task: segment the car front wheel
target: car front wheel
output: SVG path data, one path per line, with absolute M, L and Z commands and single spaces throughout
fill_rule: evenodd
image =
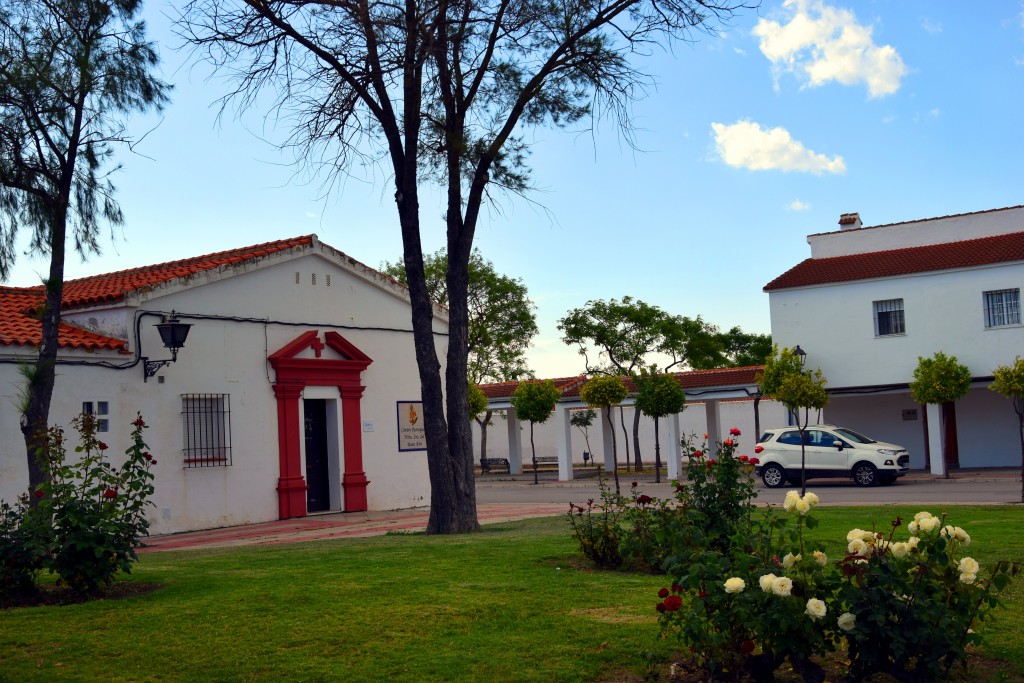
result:
M 785 473 L 778 465 L 770 464 L 762 468 L 761 475 L 762 480 L 767 487 L 772 488 L 778 488 L 784 485 L 786 480 Z
M 868 462 L 862 462 L 855 465 L 852 471 L 852 475 L 855 483 L 861 486 L 872 486 L 878 483 L 878 477 L 876 468 Z

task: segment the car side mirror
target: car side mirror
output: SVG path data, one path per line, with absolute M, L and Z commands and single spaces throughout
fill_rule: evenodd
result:
M 844 450 L 843 449 L 843 442 L 839 440 L 836 440 L 832 445 L 840 451 Z

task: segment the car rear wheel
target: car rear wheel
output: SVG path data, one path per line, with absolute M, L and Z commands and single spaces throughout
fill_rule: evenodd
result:
M 879 481 L 876 468 L 871 464 L 867 462 L 856 463 L 852 471 L 852 475 L 855 483 L 861 486 L 871 486 L 876 485 Z
M 773 488 L 778 488 L 784 485 L 786 481 L 785 473 L 779 465 L 772 464 L 762 467 L 761 473 L 761 477 L 766 487 Z

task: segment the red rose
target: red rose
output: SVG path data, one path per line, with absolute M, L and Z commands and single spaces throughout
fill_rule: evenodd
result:
M 38 498 L 42 498 L 45 495 L 43 491 L 38 489 L 34 491 L 34 496 Z
M 663 602 L 656 604 L 656 608 L 659 613 L 664 613 L 667 609 L 665 604 Z
M 638 504 L 642 505 L 646 505 L 651 503 L 653 499 L 647 495 L 640 495 L 637 499 Z
M 748 456 L 746 455 L 740 455 L 739 457 L 739 461 L 742 462 L 748 462 L 749 460 Z
M 699 451 L 694 451 L 693 453 L 693 457 L 697 457 L 698 458 L 703 456 L 703 452 Z
M 723 445 L 727 447 L 732 447 L 734 444 L 732 440 L 733 439 L 727 439 L 723 441 Z
M 632 481 L 631 483 L 631 487 L 634 488 L 638 486 L 638 482 L 636 481 Z
M 685 485 L 681 484 L 682 483 L 677 483 L 675 487 L 676 492 L 677 492 L 681 493 L 686 491 Z
M 735 436 L 740 436 L 741 432 L 738 428 L 734 427 L 729 430 L 730 435 Z
M 740 648 L 741 652 L 750 654 L 754 649 L 754 645 L 753 641 L 749 640 L 744 640 L 741 644 Z
M 681 608 L 682 604 L 682 600 L 680 596 L 676 595 L 671 595 L 664 599 L 665 606 L 667 610 L 672 612 L 677 611 Z
M 104 450 L 108 449 L 108 445 L 101 441 L 99 442 L 98 443 L 98 447 L 100 450 Z
M 668 589 L 664 587 L 660 589 L 658 593 L 658 597 L 663 599 L 669 596 L 669 591 Z
M 671 591 L 674 593 L 681 593 L 683 592 L 683 588 L 679 585 L 673 584 L 671 587 Z
M 751 457 L 753 458 L 749 458 L 748 462 L 751 464 L 756 465 L 760 463 L 760 460 L 755 457 Z
M 708 465 L 711 466 L 715 465 L 717 464 L 717 460 L 713 458 L 708 460 Z
M 153 456 L 148 452 L 144 452 L 143 454 L 144 458 L 148 461 L 152 461 L 153 460 Z
M 153 465 L 157 464 L 157 460 L 155 458 L 150 461 Z
M 103 492 L 103 497 L 109 499 L 113 499 L 117 497 L 117 493 L 116 489 L 108 489 Z
M 141 427 L 146 425 L 140 415 L 132 424 L 137 427 Z
M 707 592 L 702 590 L 698 593 L 698 597 L 702 599 L 707 598 L 708 594 Z

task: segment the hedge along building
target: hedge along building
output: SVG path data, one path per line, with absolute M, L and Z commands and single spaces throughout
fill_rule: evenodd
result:
M 140 412 L 150 428 L 143 434 L 156 460 L 153 533 L 166 533 L 296 517 L 323 510 L 349 511 L 395 509 L 424 505 L 430 499 L 426 452 L 422 437 L 419 377 L 415 359 L 408 294 L 403 286 L 310 235 L 131 270 L 67 281 L 64 291 L 59 361 L 49 424 L 66 426 L 83 410 L 95 413 L 114 462 L 128 448 L 130 424 Z M 42 298 L 42 288 L 0 288 L 0 400 L 9 406 L 0 413 L 0 431 L 5 443 L 0 470 L 0 498 L 11 501 L 27 489 L 28 473 L 16 406 L 23 382 L 16 363 L 34 361 L 41 325 L 29 315 Z M 156 327 L 172 314 L 192 328 L 173 363 Z M 447 341 L 447 311 L 437 306 L 434 312 L 435 338 L 442 361 Z
M 787 423 L 786 411 L 780 403 L 759 398 L 756 378 L 763 365 L 671 373 L 686 393 L 687 405 L 682 413 L 660 418 L 659 436 L 661 456 L 669 478 L 680 477 L 682 461 L 681 440 L 693 438 L 699 446 L 707 433 L 707 442 L 712 445 L 729 437 L 729 428 L 741 429 L 740 450 L 752 455 L 758 429 L 783 426 Z M 591 463 L 601 464 L 608 471 L 612 466 L 612 443 L 614 439 L 620 469 L 626 467 L 627 446 L 631 462 L 634 456 L 632 430 L 636 387 L 629 378 L 624 378 L 629 394 L 623 402 L 621 421 L 617 408 L 613 408 L 613 428 L 609 428 L 603 413 L 599 410 L 586 439 L 580 429 L 571 425 L 571 412 L 589 408 L 580 398 L 580 389 L 586 382 L 586 377 L 567 377 L 552 380 L 561 393 L 553 419 L 534 426 L 534 440 L 538 457 L 557 458 L 560 481 L 572 480 L 574 466 L 584 465 L 583 452 L 593 450 Z M 518 474 L 531 469 L 529 437 L 510 402 L 519 382 L 480 385 L 488 400 L 488 409 L 495 412 L 487 439 L 487 458 L 508 458 L 511 474 Z M 643 462 L 650 467 L 655 459 L 654 419 L 641 415 L 639 434 Z M 480 428 L 474 421 L 475 458 L 480 459 Z M 627 426 L 628 438 L 621 431 L 622 422 Z

